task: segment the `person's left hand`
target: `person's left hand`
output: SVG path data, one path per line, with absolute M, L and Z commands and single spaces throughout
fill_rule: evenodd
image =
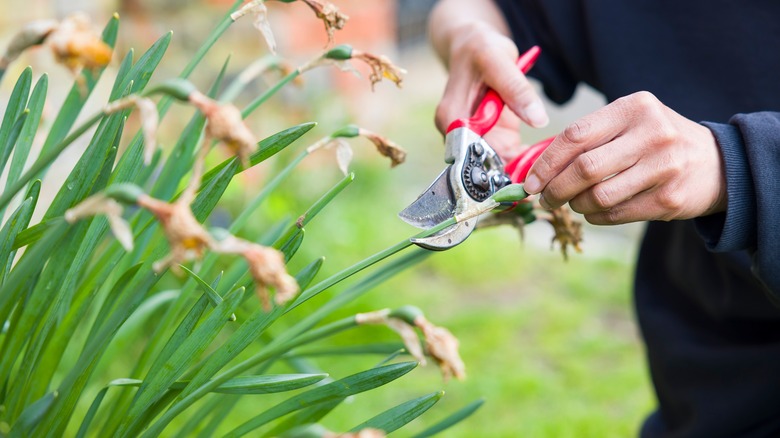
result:
M 727 197 L 723 162 L 715 138 L 709 129 L 682 116 L 663 104 L 650 92 L 639 92 L 619 99 L 570 125 L 554 140 L 533 166 L 525 182 L 526 191 L 533 194 L 541 192 L 541 204 L 546 208 L 555 208 L 568 202 L 573 210 L 583 214 L 588 222 L 599 225 L 616 224 L 647 220 L 689 219 L 725 210 Z

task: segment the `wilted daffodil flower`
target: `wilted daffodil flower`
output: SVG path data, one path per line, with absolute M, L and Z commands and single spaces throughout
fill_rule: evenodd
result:
M 207 120 L 206 131 L 207 137 L 220 141 L 232 151 L 241 161 L 245 168 L 250 167 L 250 156 L 255 151 L 258 140 L 244 122 L 240 111 L 233 104 L 221 104 L 198 91 L 193 91 L 189 96 L 189 101 L 203 113 Z
M 113 52 L 110 46 L 101 40 L 100 34 L 94 29 L 88 17 L 82 13 L 78 13 L 69 16 L 59 22 L 52 20 L 43 20 L 30 22 L 18 33 L 14 36 L 0 59 L 0 70 L 5 70 L 9 64 L 28 48 L 38 45 L 48 46 L 58 62 L 63 63 L 73 74 L 78 74 L 83 68 L 92 69 L 103 67 L 110 62 Z
M 376 55 L 355 49 L 348 45 L 339 45 L 326 52 L 321 56 L 302 66 L 298 69 L 301 73 L 314 68 L 325 65 L 334 65 L 345 71 L 355 71 L 348 61 L 354 59 L 359 60 L 367 64 L 371 70 L 369 77 L 373 91 L 375 84 L 379 82 L 384 78 L 392 81 L 400 88 L 402 84 L 403 76 L 407 71 L 395 65 L 394 65 L 390 59 L 383 55 Z
M 217 252 L 228 254 L 236 254 L 242 256 L 247 262 L 249 270 L 256 287 L 256 293 L 266 312 L 272 308 L 268 288 L 273 287 L 275 291 L 274 302 L 278 305 L 282 305 L 295 298 L 300 289 L 296 279 L 289 275 L 286 269 L 284 254 L 276 249 L 264 246 L 241 239 L 227 233 L 218 240 L 213 248 Z
M 402 148 L 387 138 L 368 130 L 352 125 L 348 125 L 319 140 L 307 148 L 307 152 L 311 153 L 319 149 L 335 149 L 338 166 L 345 175 L 349 173 L 348 168 L 353 156 L 352 149 L 344 139 L 347 138 L 364 137 L 373 143 L 380 154 L 391 159 L 391 168 L 404 162 L 406 155 L 406 151 Z
M 178 275 L 182 273 L 178 265 L 195 259 L 201 258 L 206 249 L 213 246 L 213 239 L 204 227 L 197 221 L 192 212 L 190 205 L 194 196 L 185 196 L 189 191 L 185 191 L 181 197 L 172 203 L 168 203 L 145 195 L 139 196 L 137 204 L 152 213 L 160 223 L 170 246 L 170 253 L 162 259 L 154 263 L 153 268 L 156 272 L 160 272 L 169 267 Z
M 415 327 L 419 329 L 423 335 L 427 352 L 438 364 L 446 381 L 451 377 L 462 379 L 466 378 L 465 366 L 458 352 L 460 342 L 445 328 L 436 326 L 428 321 L 418 308 L 411 306 L 405 306 L 392 311 L 386 309 L 378 311 L 356 315 L 355 320 L 357 324 L 383 324 L 395 331 L 400 335 L 407 350 L 421 365 L 425 365 L 419 338 L 414 330 Z

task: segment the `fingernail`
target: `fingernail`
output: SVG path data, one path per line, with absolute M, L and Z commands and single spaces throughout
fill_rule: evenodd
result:
M 549 119 L 544 107 L 541 101 L 536 100 L 524 108 L 523 111 L 525 116 L 532 126 L 536 128 L 540 128 L 544 127 L 549 123 Z
M 529 174 L 526 178 L 523 186 L 526 192 L 530 194 L 535 194 L 539 192 L 541 188 L 541 184 L 539 178 L 534 174 Z
M 540 206 L 545 209 L 548 210 L 552 209 L 551 208 L 550 206 L 546 201 L 546 199 L 544 199 L 543 195 L 540 194 L 539 198 L 538 198 Z

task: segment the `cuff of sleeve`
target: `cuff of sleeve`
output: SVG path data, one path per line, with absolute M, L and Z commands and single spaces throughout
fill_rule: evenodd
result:
M 727 186 L 727 208 L 726 212 L 694 219 L 695 227 L 709 250 L 716 252 L 724 252 L 748 249 L 755 246 L 755 226 L 751 225 L 756 223 L 756 197 L 743 140 L 739 131 L 735 126 L 703 122 L 713 133 L 719 146 L 724 161 Z

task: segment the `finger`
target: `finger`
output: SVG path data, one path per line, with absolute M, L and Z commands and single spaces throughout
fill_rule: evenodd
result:
M 521 152 L 520 143 L 521 143 L 520 124 L 520 119 L 512 111 L 504 110 L 494 128 L 484 135 L 485 140 L 496 152 L 502 160 L 506 163 L 510 161 Z
M 444 134 L 450 123 L 455 120 L 461 118 L 469 117 L 478 92 L 479 91 L 475 85 L 476 81 L 472 75 L 464 72 L 451 75 L 445 87 L 444 93 L 437 107 L 435 114 L 435 122 L 437 129 Z
M 648 179 L 641 163 L 640 163 L 597 184 L 579 194 L 569 201 L 571 209 L 584 215 L 588 215 L 607 211 L 633 198 L 638 194 L 650 189 L 656 185 L 654 181 Z
M 640 153 L 638 143 L 632 138 L 621 136 L 601 146 L 578 155 L 574 160 L 548 183 L 542 193 L 548 207 L 555 208 L 569 201 L 613 175 L 620 173 L 633 166 L 639 161 Z
M 495 90 L 501 97 L 507 106 L 525 122 L 533 127 L 540 128 L 545 126 L 549 123 L 549 119 L 541 99 L 528 79 L 517 67 L 514 59 L 503 56 L 499 57 L 491 57 L 487 54 L 476 58 L 478 70 L 483 71 L 485 84 Z
M 615 225 L 641 221 L 654 220 L 665 220 L 664 208 L 655 202 L 655 189 L 651 188 L 607 210 L 590 214 L 585 214 L 584 217 L 589 223 L 596 225 Z
M 632 121 L 633 117 L 624 110 L 624 105 L 618 100 L 574 122 L 558 135 L 534 164 L 529 172 L 525 185 L 526 189 L 531 195 L 542 191 L 552 178 L 565 169 L 577 156 L 602 145 L 612 140 L 623 132 Z

